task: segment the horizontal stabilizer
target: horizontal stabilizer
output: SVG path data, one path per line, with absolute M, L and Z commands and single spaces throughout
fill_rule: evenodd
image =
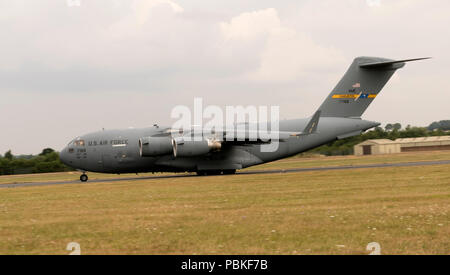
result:
M 387 67 L 396 64 L 408 62 L 413 61 L 415 61 L 429 59 L 432 57 L 426 57 L 424 58 L 407 59 L 403 60 L 393 60 L 377 62 L 365 63 L 359 65 L 359 67 L 367 69 L 374 68 L 378 68 Z

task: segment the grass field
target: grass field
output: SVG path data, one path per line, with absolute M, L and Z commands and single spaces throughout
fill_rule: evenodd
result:
M 367 254 L 366 247 L 369 242 L 379 242 L 382 254 L 450 254 L 450 165 L 429 166 L 304 172 L 300 173 L 176 178 L 47 186 L 0 189 L 0 254 L 69 254 L 65 249 L 68 242 L 79 242 L 82 254 Z M 293 158 L 260 166 L 253 169 L 274 169 L 300 167 L 326 166 L 450 159 L 450 152 L 434 152 L 361 157 Z M 57 174 L 0 177 L 2 183 L 76 179 L 78 174 L 59 173 Z M 91 175 L 98 178 L 111 176 Z

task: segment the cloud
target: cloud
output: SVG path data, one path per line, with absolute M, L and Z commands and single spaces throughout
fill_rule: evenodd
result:
M 251 12 L 246 12 L 234 17 L 228 22 L 224 22 L 220 24 L 221 29 L 223 36 L 227 41 L 231 40 L 235 43 L 247 44 L 251 41 L 257 41 L 263 45 L 260 49 L 259 66 L 253 71 L 247 74 L 248 79 L 255 81 L 274 82 L 281 82 L 292 81 L 296 79 L 312 73 L 323 73 L 323 68 L 329 69 L 341 64 L 345 61 L 342 54 L 335 48 L 318 45 L 313 39 L 304 33 L 299 32 L 282 24 L 277 11 L 272 8 Z
M 172 1 L 168 0 L 149 0 L 137 1 L 135 0 L 133 3 L 133 9 L 137 14 L 140 20 L 144 20 L 145 21 L 148 17 L 148 11 L 155 7 L 162 5 L 166 5 L 170 6 L 175 13 L 180 13 L 184 11 L 184 9 L 179 5 Z
M 143 34 L 138 31 L 142 31 L 146 23 L 152 23 L 152 21 L 157 21 L 155 23 L 163 18 L 169 18 L 176 14 L 181 14 L 184 10 L 181 6 L 169 0 L 134 0 L 131 4 L 131 11 L 128 15 L 124 17 L 117 23 L 112 25 L 110 30 L 112 35 Z
M 196 79 L 200 82 L 214 80 L 268 82 L 292 81 L 320 68 L 331 67 L 342 62 L 342 56 L 335 48 L 318 45 L 307 35 L 283 24 L 276 9 L 272 8 L 242 13 L 225 21 L 203 18 L 186 11 L 181 5 L 169 0 L 135 0 L 129 3 L 119 2 L 83 2 L 80 7 L 57 6 L 49 1 L 39 6 L 31 6 L 37 10 L 32 13 L 27 5 L 15 9 L 9 8 L 11 12 L 31 16 L 29 21 L 23 22 L 13 19 L 0 31 L 0 35 L 17 31 L 19 36 L 6 39 L 4 46 L 16 54 L 6 56 L 0 66 L 0 89 L 15 90 L 38 90 L 42 92 L 77 91 L 83 92 L 130 88 L 151 91 L 171 88 L 173 78 L 180 84 Z M 44 20 L 37 19 L 45 14 Z
M 245 12 L 239 15 L 232 18 L 229 23 L 225 22 L 220 23 L 221 30 L 223 35 L 225 39 L 254 39 L 260 35 L 267 35 L 275 28 L 280 28 L 281 23 L 276 10 L 273 8 L 268 9 L 250 12 Z
M 367 5 L 371 7 L 379 7 L 381 4 L 381 0 L 366 0 Z
M 0 4 L 7 14 L 11 13 L 17 15 L 7 19 L 0 31 L 3 50 L 2 61 L 0 65 L 0 90 L 12 90 L 50 92 L 77 91 L 81 92 L 110 90 L 114 87 L 121 89 L 141 87 L 141 91 L 159 87 L 168 79 L 179 72 L 204 65 L 199 58 L 208 52 L 210 26 L 205 26 L 202 21 L 183 17 L 184 9 L 173 1 L 163 0 L 137 0 L 130 2 L 112 1 L 83 1 L 80 7 L 66 7 L 64 2 L 60 5 L 54 1 L 42 1 L 41 5 L 29 4 L 19 0 L 17 4 L 9 6 Z M 19 20 L 20 16 L 28 20 Z

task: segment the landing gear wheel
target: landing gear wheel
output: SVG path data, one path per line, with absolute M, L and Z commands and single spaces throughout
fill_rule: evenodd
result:
M 80 177 L 80 181 L 83 182 L 87 182 L 88 180 L 88 176 L 86 174 L 82 174 Z
M 207 175 L 221 175 L 222 173 L 222 171 L 220 170 L 209 170 L 207 173 Z
M 204 171 L 198 171 L 196 172 L 198 176 L 205 176 L 208 174 Z
M 223 174 L 226 175 L 231 175 L 236 173 L 236 169 L 226 169 L 228 170 L 223 170 Z

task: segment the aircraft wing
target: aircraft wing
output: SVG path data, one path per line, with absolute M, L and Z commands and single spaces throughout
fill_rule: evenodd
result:
M 243 140 L 255 139 L 260 140 L 286 140 L 292 137 L 298 137 L 312 134 L 316 133 L 321 113 L 319 109 L 311 118 L 306 126 L 303 131 L 272 131 L 268 133 L 265 131 L 251 131 L 247 130 L 243 131 L 236 131 L 229 133 L 225 131 L 223 137 L 225 141 L 229 140 L 233 140 L 233 138 Z
M 216 139 L 228 143 L 238 142 L 241 143 L 263 143 L 272 140 L 286 140 L 292 137 L 297 137 L 304 136 L 316 133 L 321 113 L 319 109 L 311 118 L 303 131 L 277 131 L 241 129 L 236 130 L 236 129 L 229 128 L 211 131 L 210 129 L 199 129 L 195 131 L 194 127 L 190 129 L 181 131 L 180 130 L 167 128 L 162 130 L 159 134 L 153 136 L 166 136 L 171 135 L 174 137 L 190 137 L 194 138 L 195 134 L 204 138 Z

